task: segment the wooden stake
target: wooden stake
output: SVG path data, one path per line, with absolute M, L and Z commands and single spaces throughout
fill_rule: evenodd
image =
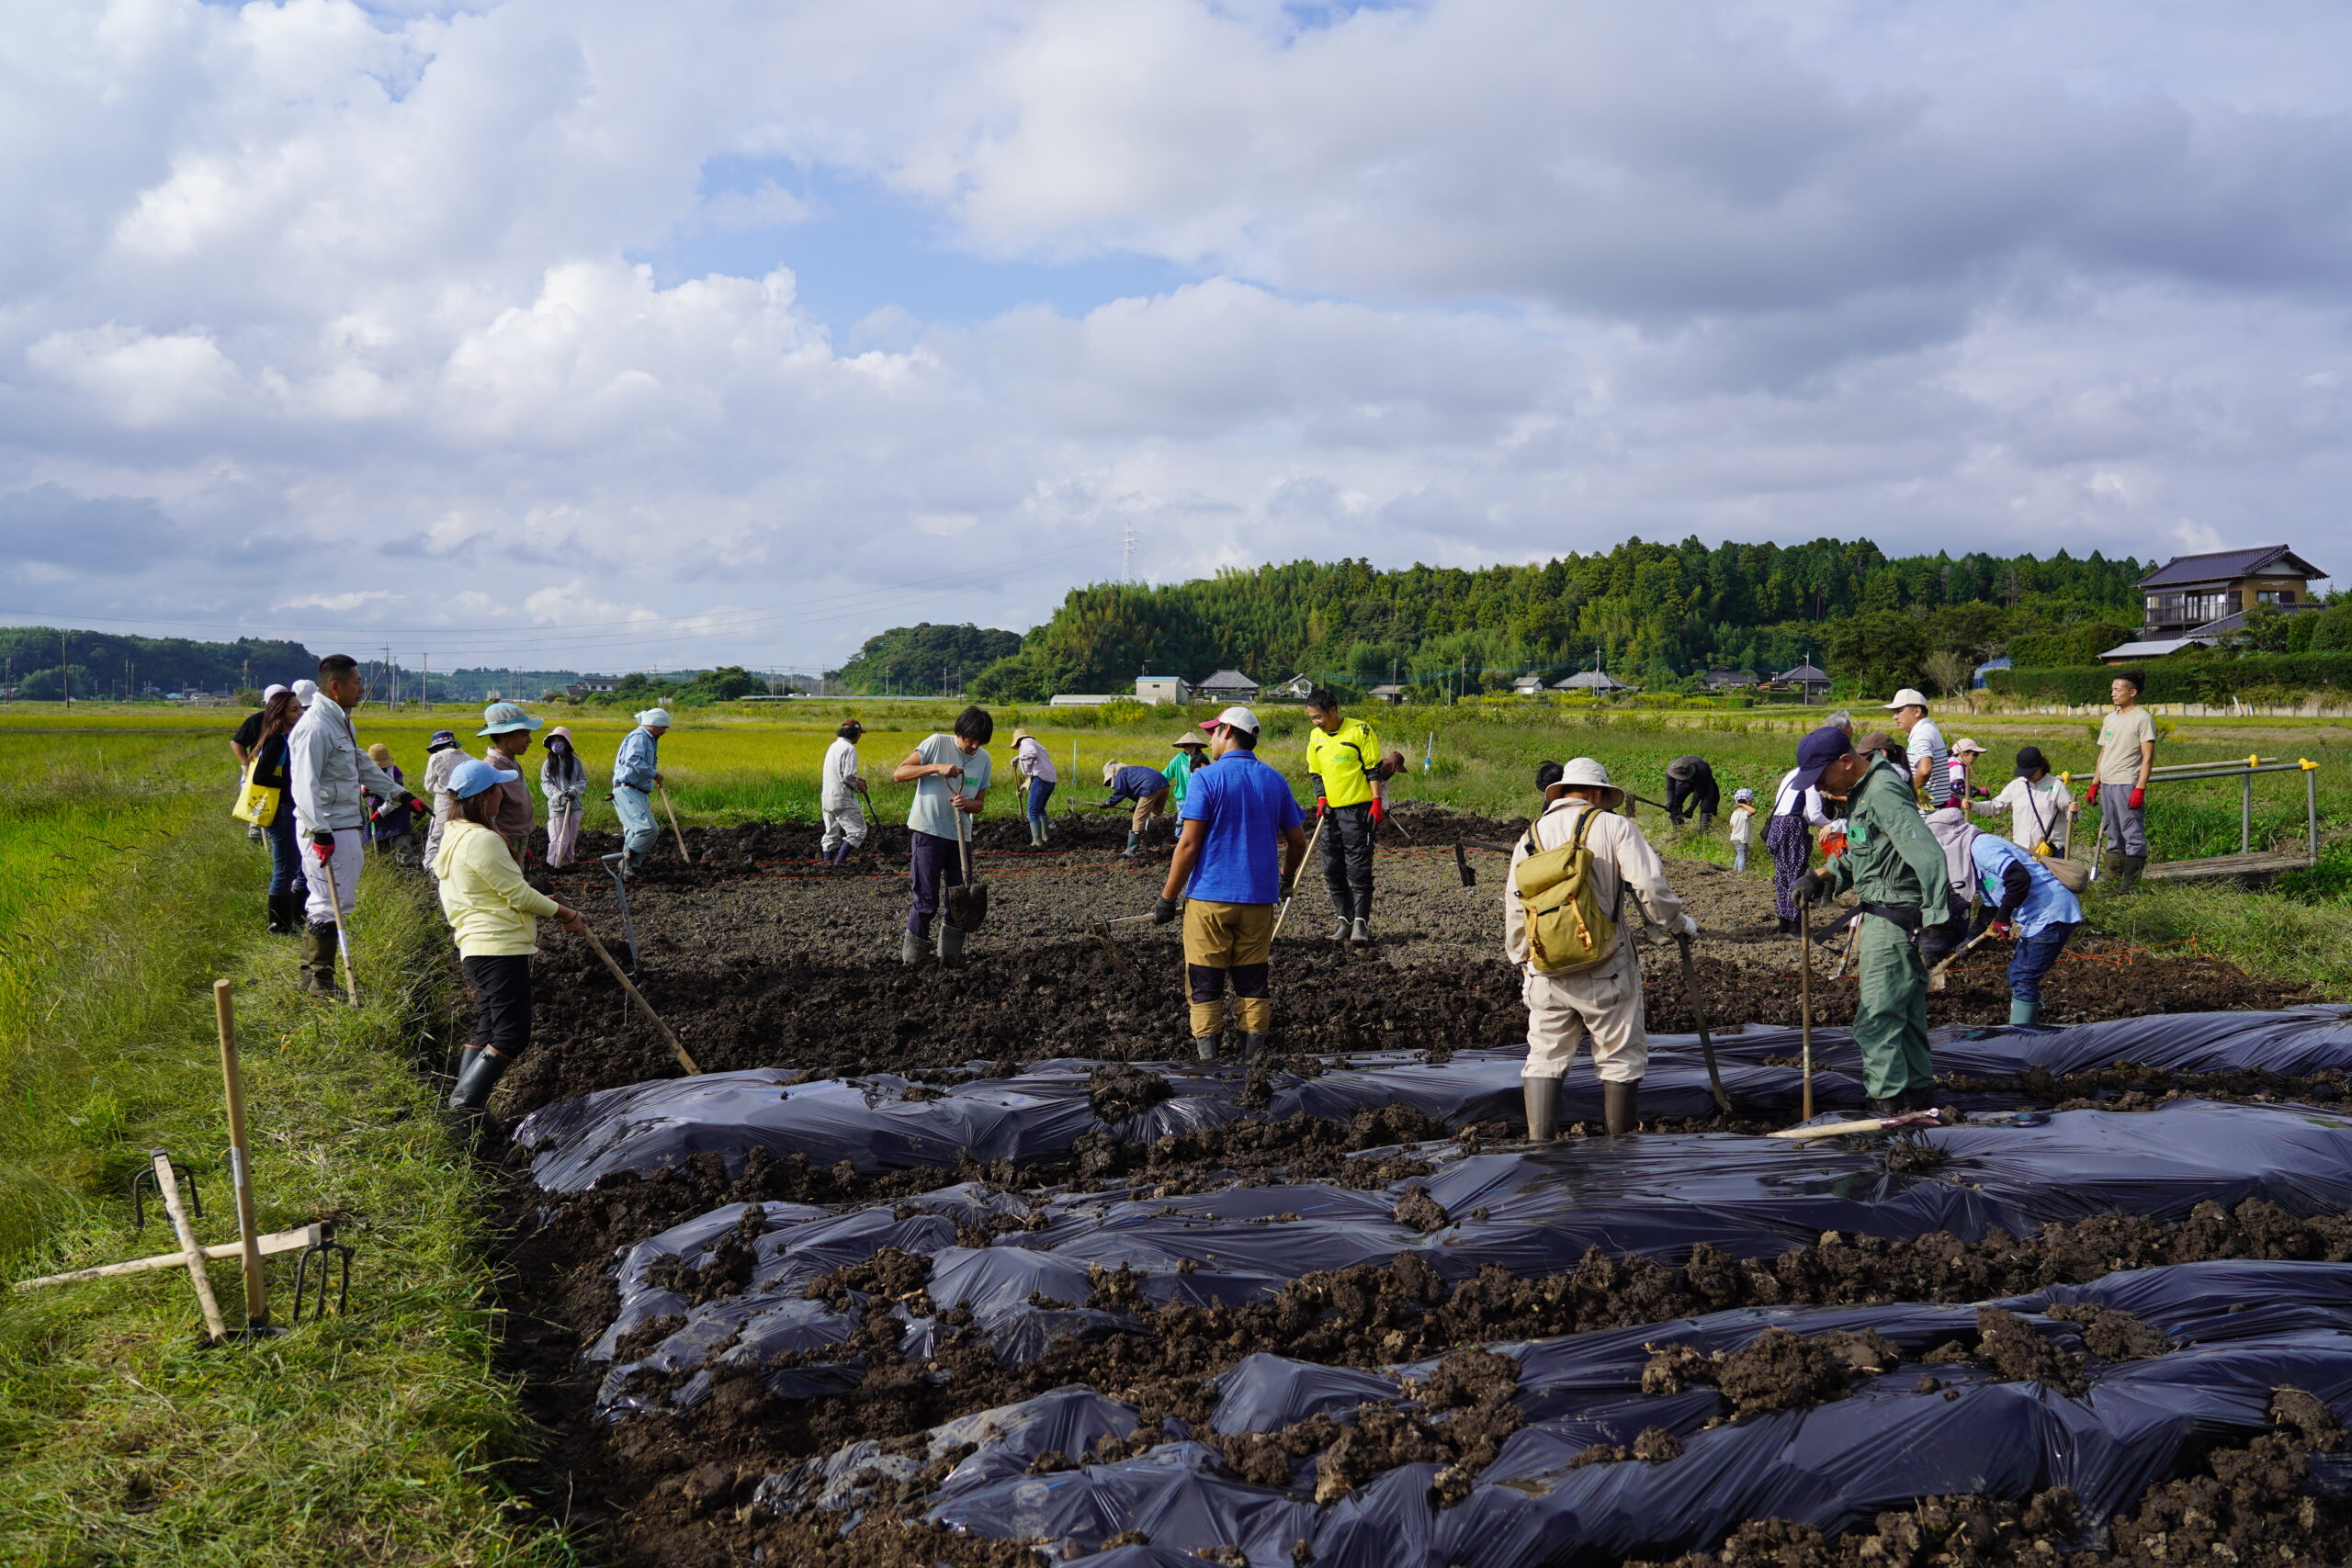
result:
M 1812 968 L 1811 964 L 1810 902 L 1801 902 L 1799 918 L 1800 993 L 1800 1012 L 1803 1074 L 1802 1088 L 1802 1119 L 1809 1120 L 1814 1114 L 1811 995 Z
M 183 1249 L 183 1256 L 199 1303 L 209 1342 L 217 1343 L 226 1337 L 226 1325 L 206 1270 L 206 1250 L 197 1240 L 182 1203 L 178 1184 L 166 1150 L 158 1148 L 150 1151 L 159 1191 Z
M 683 837 L 673 807 L 666 788 L 666 784 L 658 784 L 665 809 L 673 830 L 673 834 L 683 861 L 690 865 L 693 862 Z
M 702 1071 L 679 1040 L 656 1013 L 594 933 L 583 928 L 582 934 L 597 955 L 611 972 L 628 995 L 652 1024 L 690 1076 L 700 1076 Z
M 259 1327 L 267 1324 L 266 1292 L 259 1246 L 239 1059 L 234 1033 L 232 984 L 225 978 L 215 981 L 214 995 L 230 1142 L 231 1173 L 239 1233 L 248 1326 Z

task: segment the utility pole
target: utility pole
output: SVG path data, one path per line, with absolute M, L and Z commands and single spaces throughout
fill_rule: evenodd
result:
M 429 713 L 431 706 L 429 675 L 429 649 L 421 656 L 421 671 L 422 682 L 420 689 L 420 694 L 423 710 Z
M 60 635 L 61 655 L 61 675 L 64 705 L 70 710 L 72 700 L 70 671 L 70 657 L 68 651 L 68 634 L 62 629 Z
M 1124 528 L 1122 568 L 1122 581 L 1130 584 L 1134 583 L 1133 555 L 1136 539 L 1136 530 L 1133 522 L 1128 522 Z

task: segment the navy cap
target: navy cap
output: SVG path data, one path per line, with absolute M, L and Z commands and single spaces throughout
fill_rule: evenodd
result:
M 2019 749 L 2016 755 L 2016 776 L 2026 777 L 2036 772 L 2049 772 L 2047 760 L 2038 746 L 2027 745 Z
M 452 732 L 447 729 L 442 729 L 435 732 L 429 739 L 427 748 L 428 752 L 454 747 L 459 744 Z
M 1853 744 L 1841 728 L 1826 727 L 1805 735 L 1797 748 L 1797 772 L 1792 785 L 1800 791 L 1815 787 L 1826 767 L 1841 757 L 1853 754 Z

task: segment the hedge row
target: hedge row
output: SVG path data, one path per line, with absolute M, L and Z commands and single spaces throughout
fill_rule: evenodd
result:
M 2229 657 L 2176 657 L 2150 661 L 2142 666 L 2147 680 L 2143 699 L 2154 703 L 2226 702 L 2230 696 L 2262 690 L 2289 691 L 2352 690 L 2352 653 L 2303 653 Z M 1996 670 L 1985 674 L 1988 690 L 2030 700 L 2055 694 L 2070 704 L 2105 702 L 2115 669 L 2103 665 Z

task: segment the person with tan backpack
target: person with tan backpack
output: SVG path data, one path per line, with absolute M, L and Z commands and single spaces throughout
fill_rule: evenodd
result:
M 1602 1086 L 1605 1130 L 1612 1135 L 1634 1131 L 1647 1054 L 1642 975 L 1629 924 L 1649 923 L 1672 935 L 1694 935 L 1698 928 L 1666 881 L 1662 863 L 1639 829 L 1618 812 L 1626 797 L 1597 760 L 1577 757 L 1564 765 L 1546 762 L 1537 774 L 1547 805 L 1514 851 L 1505 900 L 1505 955 L 1522 971 L 1522 998 L 1529 1010 L 1528 1059 L 1521 1077 L 1530 1139 L 1544 1142 L 1557 1137 L 1563 1082 L 1580 1040 L 1589 1037 L 1596 1075 Z

